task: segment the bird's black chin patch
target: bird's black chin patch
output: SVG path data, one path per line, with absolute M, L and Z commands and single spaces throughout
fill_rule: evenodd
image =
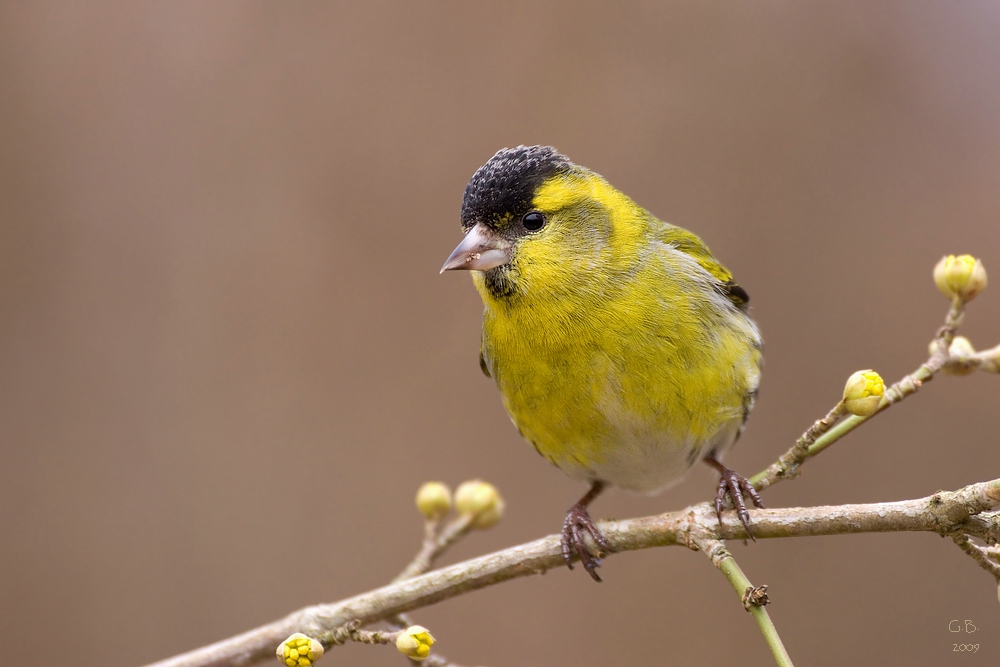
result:
M 492 297 L 496 299 L 508 299 L 518 292 L 516 286 L 510 275 L 511 271 L 511 263 L 506 264 L 496 267 L 483 272 L 485 286 Z

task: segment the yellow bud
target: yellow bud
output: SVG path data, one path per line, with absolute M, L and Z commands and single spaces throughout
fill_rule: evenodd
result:
M 939 290 L 949 298 L 959 297 L 964 301 L 970 301 L 985 289 L 987 282 L 987 274 L 981 261 L 969 255 L 954 256 L 949 255 L 942 258 L 935 267 L 933 272 L 934 280 Z
M 426 482 L 419 489 L 416 496 L 416 504 L 419 511 L 429 520 L 440 520 L 451 510 L 452 502 L 451 492 L 448 486 L 440 482 Z
M 431 635 L 427 629 L 419 625 L 415 625 L 407 628 L 399 633 L 396 640 L 396 646 L 400 653 L 416 661 L 423 661 L 430 655 L 430 647 L 435 643 L 435 639 Z
M 850 376 L 845 387 L 843 400 L 845 408 L 853 415 L 865 417 L 870 416 L 876 412 L 881 401 L 885 389 L 883 380 L 876 372 L 869 370 L 855 372 Z
M 289 667 L 308 667 L 318 660 L 324 653 L 324 648 L 320 642 L 301 633 L 294 633 L 277 647 L 276 656 L 279 662 Z
M 460 514 L 470 514 L 475 516 L 472 526 L 477 529 L 487 529 L 497 524 L 503 516 L 505 504 L 497 489 L 491 484 L 478 480 L 463 482 L 456 490 L 455 497 L 455 506 Z

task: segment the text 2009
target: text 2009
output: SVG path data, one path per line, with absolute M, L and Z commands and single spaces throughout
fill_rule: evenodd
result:
M 955 643 L 957 644 L 953 644 L 953 652 L 978 652 L 980 644 L 959 644 Z

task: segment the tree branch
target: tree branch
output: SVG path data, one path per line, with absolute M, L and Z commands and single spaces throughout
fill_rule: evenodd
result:
M 369 623 L 508 580 L 542 573 L 563 565 L 559 535 L 551 536 L 447 567 L 335 603 L 307 607 L 280 620 L 217 643 L 151 665 L 150 667 L 206 667 L 245 664 L 272 656 L 274 647 L 294 631 L 315 637 L 352 621 Z M 884 503 L 763 510 L 752 511 L 756 539 L 877 532 L 925 531 L 945 535 L 971 535 L 995 546 L 1000 540 L 1000 514 L 990 512 L 1000 508 L 1000 478 L 949 492 L 939 492 L 921 499 Z M 617 552 L 680 544 L 696 550 L 699 540 L 746 539 L 745 530 L 733 513 L 725 513 L 721 526 L 708 502 L 675 512 L 620 521 L 600 522 L 600 528 Z

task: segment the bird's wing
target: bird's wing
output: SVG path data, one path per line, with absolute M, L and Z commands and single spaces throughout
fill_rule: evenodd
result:
M 488 367 L 482 350 L 482 345 L 481 348 L 479 358 L 480 367 L 482 371 L 486 377 L 491 377 L 491 375 Z
M 699 264 L 703 268 L 719 281 L 717 288 L 720 293 L 727 297 L 741 310 L 746 310 L 749 302 L 749 294 L 735 282 L 731 273 L 713 257 L 708 248 L 699 237 L 684 229 L 676 226 L 664 223 L 662 237 L 664 241 L 695 259 Z

